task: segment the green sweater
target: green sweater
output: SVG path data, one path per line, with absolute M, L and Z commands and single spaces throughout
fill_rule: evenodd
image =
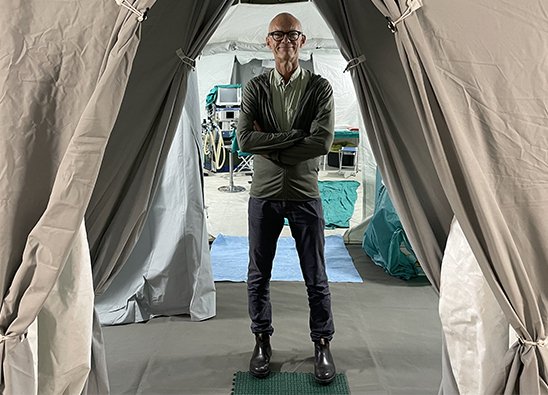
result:
M 312 74 L 299 103 L 291 130 L 281 130 L 273 108 L 268 74 L 262 74 L 249 81 L 244 90 L 238 123 L 237 138 L 241 150 L 255 154 L 253 165 L 254 171 L 250 194 L 253 197 L 277 200 L 307 200 L 320 197 L 318 185 L 319 157 L 328 153 L 333 140 L 334 126 L 334 109 L 332 88 L 327 80 L 318 75 Z M 253 121 L 257 121 L 263 131 L 254 130 Z

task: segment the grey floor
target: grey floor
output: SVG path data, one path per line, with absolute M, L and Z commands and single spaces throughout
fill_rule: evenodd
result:
M 347 246 L 364 283 L 331 283 L 336 332 L 332 349 L 338 371 L 346 373 L 352 394 L 437 394 L 441 375 L 441 329 L 437 313 L 437 297 L 430 285 L 420 280 L 407 282 L 391 277 L 371 262 L 358 246 Z M 217 317 L 204 322 L 192 322 L 185 316 L 156 318 L 146 323 L 104 328 L 107 357 L 112 394 L 230 394 L 234 372 L 247 369 L 248 361 L 253 344 L 246 308 L 246 291 L 244 283 L 217 283 Z M 312 361 L 313 349 L 308 336 L 308 310 L 303 283 L 276 282 L 271 285 L 275 331 L 272 341 L 274 352 L 272 362 L 274 371 L 309 372 L 313 369 Z
M 358 244 L 347 247 L 364 283 L 331 283 L 332 302 L 336 331 L 332 349 L 338 371 L 346 373 L 352 394 L 390 394 L 413 395 L 437 394 L 441 377 L 441 327 L 437 312 L 437 296 L 426 280 L 404 281 L 391 277 L 369 260 Z M 113 395 L 130 394 L 148 395 L 165 394 L 229 394 L 232 386 L 233 373 L 247 370 L 254 339 L 250 332 L 247 311 L 246 287 L 244 283 L 217 283 L 217 317 L 204 322 L 191 322 L 187 316 L 161 317 L 145 323 L 102 328 L 104 332 L 111 389 Z M 308 335 L 308 308 L 304 284 L 296 282 L 272 282 L 271 287 L 275 331 L 272 341 L 274 351 L 272 362 L 274 371 L 311 372 L 313 368 L 313 346 Z M 205 178 L 205 195 L 208 217 L 208 231 L 214 236 L 220 233 L 239 236 L 247 234 L 247 204 L 250 178 L 242 175 L 235 177 L 234 183 L 246 187 L 246 191 L 238 193 L 219 192 L 218 188 L 228 184 L 228 173 L 219 173 Z M 356 176 L 329 169 L 320 173 L 320 179 L 360 179 L 360 173 Z M 353 217 L 350 221 L 351 227 L 362 221 L 362 189 L 360 187 Z M 326 234 L 342 234 L 344 229 L 326 230 Z M 287 228 L 281 235 L 289 235 Z

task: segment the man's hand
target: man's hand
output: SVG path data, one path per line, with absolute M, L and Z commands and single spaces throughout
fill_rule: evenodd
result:
M 254 129 L 257 131 L 262 132 L 262 129 L 256 120 L 253 121 Z

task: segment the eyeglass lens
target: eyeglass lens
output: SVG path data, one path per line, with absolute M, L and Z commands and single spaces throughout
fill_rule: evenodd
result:
M 300 37 L 301 33 L 302 32 L 296 31 L 291 31 L 287 32 L 279 31 L 275 31 L 270 33 L 274 40 L 279 41 L 283 39 L 285 35 L 287 35 L 290 41 L 295 41 Z

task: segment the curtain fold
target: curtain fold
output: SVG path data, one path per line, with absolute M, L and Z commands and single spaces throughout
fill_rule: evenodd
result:
M 103 325 L 110 325 L 145 321 L 159 315 L 170 315 L 189 314 L 192 320 L 200 321 L 215 316 L 215 287 L 209 259 L 209 248 L 202 185 L 202 144 L 196 71 L 189 74 L 188 92 L 180 122 L 168 156 L 158 189 L 141 235 L 127 261 L 109 287 L 96 298 L 96 307 Z
M 435 171 L 435 166 L 428 153 L 420 122 L 412 105 L 412 99 L 391 32 L 386 27 L 386 21 L 370 2 L 335 1 L 315 0 L 318 9 L 330 26 L 345 58 L 349 61 L 364 54 L 366 60 L 350 69 L 364 119 L 367 136 L 383 177 L 412 244 L 434 287 L 439 290 L 439 277 L 441 260 L 452 216 L 451 210 Z
M 104 395 L 110 393 L 110 389 L 106 359 L 103 334 L 99 318 L 95 308 L 93 314 L 93 320 L 91 344 L 90 372 L 81 395 Z
M 547 95 L 544 82 L 548 74 L 542 54 L 548 45 L 548 39 L 537 30 L 548 22 L 542 1 L 503 4 L 485 0 L 456 3 L 446 0 L 426 2 L 419 11 L 399 25 L 395 36 L 402 61 L 406 68 L 430 153 L 449 202 L 485 277 L 507 319 L 522 340 L 515 343 L 506 355 L 506 377 L 493 383 L 488 393 L 548 394 L 548 348 L 545 343 L 548 320 L 548 252 L 546 212 L 548 208 L 548 139 Z M 392 1 L 384 1 L 393 21 L 401 14 L 405 6 Z
M 487 394 L 490 382 L 500 380 L 504 372 L 503 360 L 509 346 L 509 325 L 483 275 L 458 222 L 453 220 L 442 264 L 439 314 L 446 341 L 447 350 L 451 360 L 454 374 L 460 394 Z
M 150 10 L 147 24 L 143 26 L 143 39 L 138 51 L 122 107 L 107 147 L 97 183 L 86 216 L 92 259 L 94 281 L 97 295 L 105 290 L 126 261 L 138 240 L 157 189 L 163 167 L 180 118 L 187 89 L 187 77 L 191 69 L 187 64 L 197 57 L 232 2 L 227 0 L 188 1 L 164 0 Z
M 106 144 L 121 102 L 139 40 L 140 24 L 134 15 L 118 7 L 114 1 L 105 1 L 102 8 L 90 3 L 76 3 L 69 8 L 64 4 L 49 4 L 46 8 L 37 2 L 8 1 L 4 6 L 0 22 L 0 31 L 4 37 L 0 55 L 1 99 L 0 118 L 3 130 L 0 142 L 1 163 L 0 198 L 0 251 L 2 262 L 0 276 L 3 298 L 0 309 L 0 352 L 1 370 L 0 388 L 3 394 L 32 394 L 37 391 L 33 356 L 26 338 L 27 327 L 34 321 L 55 285 L 74 246 L 95 183 Z M 75 259 L 74 265 L 90 265 L 86 259 Z M 146 7 L 153 1 L 142 1 L 135 5 Z M 91 322 L 91 317 L 82 316 L 82 320 Z M 51 29 L 58 25 L 63 29 Z
M 375 6 L 383 7 L 378 1 L 326 0 L 314 0 L 320 12 L 329 24 L 345 58 L 355 66 L 350 69 L 371 148 L 403 225 L 421 265 L 435 289 L 439 292 L 441 262 L 453 213 L 435 169 L 437 165 L 429 153 L 420 118 L 413 104 L 413 97 L 392 35 L 386 25 L 386 20 Z M 441 390 L 445 393 L 458 393 L 447 356 L 444 355 Z M 445 346 L 442 351 L 446 353 Z
M 83 222 L 79 228 L 75 242 L 60 275 L 41 310 L 37 318 L 38 340 L 38 387 L 40 395 L 71 394 L 81 394 L 90 371 L 92 333 L 94 302 L 94 294 L 92 284 L 90 254 Z

